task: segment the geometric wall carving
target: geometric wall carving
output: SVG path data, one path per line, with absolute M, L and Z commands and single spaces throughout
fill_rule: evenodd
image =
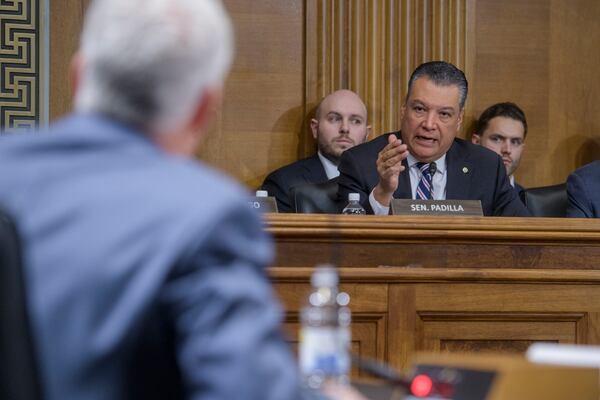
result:
M 41 115 L 41 87 L 43 83 L 41 77 L 42 63 L 40 51 L 40 46 L 42 42 L 40 26 L 40 0 L 0 0 L 0 130 L 7 131 L 14 131 L 25 130 L 35 126 L 39 123 Z

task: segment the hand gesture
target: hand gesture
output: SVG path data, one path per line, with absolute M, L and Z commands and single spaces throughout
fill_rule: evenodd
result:
M 396 191 L 399 181 L 399 174 L 406 168 L 402 165 L 402 161 L 408 156 L 407 146 L 393 134 L 388 136 L 388 144 L 379 152 L 376 164 L 379 177 L 379 182 L 374 189 L 373 193 L 376 200 L 384 206 L 389 206 L 394 192 Z

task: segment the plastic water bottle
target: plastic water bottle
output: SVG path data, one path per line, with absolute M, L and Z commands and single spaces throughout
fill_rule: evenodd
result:
M 268 192 L 265 190 L 257 190 L 255 194 L 256 197 L 268 197 Z
M 359 214 L 363 215 L 367 213 L 360 203 L 360 193 L 349 193 L 348 196 L 349 204 L 342 210 L 342 214 Z
M 327 380 L 332 380 L 341 384 L 347 384 L 349 379 L 351 334 L 350 330 L 351 314 L 348 307 L 349 301 L 348 293 L 338 293 L 338 276 L 335 268 L 331 265 L 321 265 L 316 267 L 311 279 L 312 291 L 309 297 L 309 305 L 301 311 L 301 319 L 302 325 L 300 335 L 300 368 L 303 375 L 305 384 L 310 388 L 317 389 Z

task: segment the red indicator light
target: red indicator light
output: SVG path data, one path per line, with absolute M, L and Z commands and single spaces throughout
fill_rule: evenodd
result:
M 433 386 L 433 382 L 429 376 L 421 374 L 414 377 L 411 383 L 410 389 L 413 395 L 417 397 L 425 397 L 431 394 Z

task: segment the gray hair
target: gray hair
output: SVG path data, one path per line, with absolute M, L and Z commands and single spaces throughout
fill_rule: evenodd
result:
M 463 109 L 467 98 L 468 90 L 468 83 L 463 71 L 462 71 L 452 64 L 442 61 L 431 61 L 420 65 L 413 71 L 408 84 L 408 89 L 406 98 L 408 99 L 410 93 L 414 82 L 419 78 L 426 77 L 439 86 L 457 86 L 459 90 L 459 101 L 460 109 Z
M 86 17 L 80 45 L 83 67 L 75 102 L 75 109 L 80 112 L 90 112 L 101 113 L 122 121 L 134 124 L 154 132 L 172 129 L 191 117 L 197 104 L 207 89 L 220 87 L 229 69 L 233 54 L 233 34 L 230 20 L 219 0 L 96 0 L 92 4 Z

